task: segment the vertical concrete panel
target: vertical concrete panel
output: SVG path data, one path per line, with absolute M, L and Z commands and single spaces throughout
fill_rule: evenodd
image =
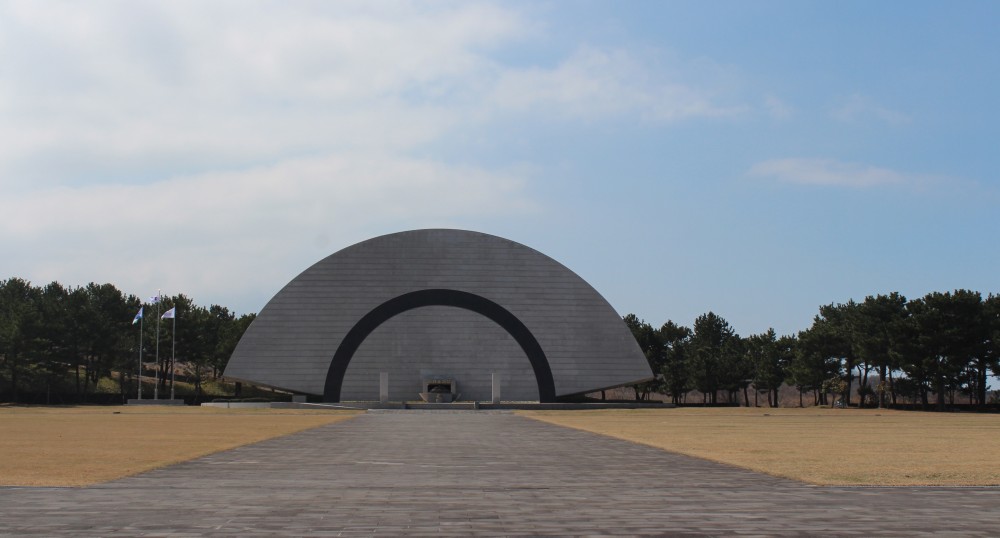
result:
M 379 377 L 380 381 L 379 386 L 379 400 L 381 403 L 385 403 L 389 401 L 389 372 L 380 372 Z

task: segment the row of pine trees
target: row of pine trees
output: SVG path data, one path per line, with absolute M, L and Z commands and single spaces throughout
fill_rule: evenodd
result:
M 254 318 L 253 314 L 239 316 L 219 305 L 199 306 L 183 294 L 161 298 L 158 305 L 148 304 L 138 297 L 126 294 L 111 284 L 89 284 L 79 287 L 68 287 L 56 282 L 37 287 L 19 277 L 0 281 L 0 401 L 25 401 L 37 403 L 66 403 L 70 401 L 87 401 L 101 379 L 116 379 L 121 399 L 136 396 L 140 337 L 144 355 L 144 377 L 159 377 L 159 394 L 169 394 L 172 341 L 176 346 L 176 367 L 181 378 L 194 384 L 196 398 L 200 396 L 202 380 L 219 377 L 243 332 Z M 165 312 L 175 307 L 176 319 L 163 322 L 159 329 L 159 361 L 156 360 L 157 335 L 155 314 Z M 144 309 L 146 318 L 144 325 L 132 324 L 140 308 Z
M 786 384 L 798 389 L 800 405 L 808 395 L 816 405 L 853 405 L 886 407 L 906 401 L 941 408 L 960 400 L 977 405 L 990 404 L 989 375 L 1000 375 L 1000 297 L 963 289 L 908 300 L 897 292 L 822 306 L 809 328 L 794 335 L 778 336 L 773 329 L 746 337 L 739 336 L 726 320 L 712 312 L 699 316 L 691 328 L 669 321 L 657 328 L 631 314 L 624 318 L 656 374 L 656 380 L 635 387 L 637 398 L 648 398 L 651 393 L 665 394 L 676 403 L 688 403 L 689 393 L 700 393 L 703 404 L 750 403 L 750 395 L 764 395 L 769 406 L 779 406 L 779 389 Z M 171 354 L 166 350 L 175 341 L 178 371 L 200 391 L 203 378 L 217 378 L 255 314 L 237 315 L 220 305 L 199 306 L 182 294 L 164 298 L 155 307 L 106 283 L 69 288 L 57 282 L 38 287 L 18 277 L 0 281 L 0 401 L 20 401 L 25 392 L 36 402 L 42 393 L 47 404 L 53 391 L 84 401 L 102 378 L 116 378 L 122 398 L 134 395 L 141 327 L 132 323 L 139 308 L 145 308 L 147 319 L 141 337 L 147 368 L 157 368 L 162 390 L 168 390 Z M 152 313 L 176 308 L 177 324 L 163 323 L 159 332 L 161 352 L 155 362 L 156 335 Z
M 766 394 L 768 405 L 779 406 L 779 388 L 787 384 L 798 389 L 800 406 L 808 394 L 816 405 L 852 405 L 885 407 L 903 402 L 941 409 L 960 401 L 981 406 L 990 403 L 989 375 L 1000 375 L 1000 296 L 967 290 L 934 292 L 910 301 L 898 293 L 870 296 L 860 302 L 850 301 L 822 306 L 809 328 L 794 335 L 778 336 L 773 329 L 747 337 L 739 336 L 725 319 L 711 312 L 698 317 L 691 328 L 668 321 L 657 329 L 632 314 L 624 317 L 657 376 L 655 381 L 635 387 L 637 399 L 657 392 L 668 396 L 676 403 L 685 403 L 691 391 L 701 392 L 703 403 L 738 403 L 742 395 L 743 405 L 751 406 L 749 393 Z

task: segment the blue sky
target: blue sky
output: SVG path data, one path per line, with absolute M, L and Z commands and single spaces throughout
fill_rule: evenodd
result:
M 669 319 L 686 324 L 709 309 L 728 319 L 740 334 L 805 329 L 820 305 L 895 290 L 909 297 L 958 288 L 1000 293 L 998 278 L 1000 94 L 1000 4 L 993 2 L 356 2 L 0 2 L 0 275 L 75 285 L 109 281 L 141 297 L 158 289 L 253 313 L 298 272 L 336 250 L 383 233 L 426 227 L 467 228 L 510 238 L 550 255 L 590 281 L 621 314 L 632 312 L 657 325 Z

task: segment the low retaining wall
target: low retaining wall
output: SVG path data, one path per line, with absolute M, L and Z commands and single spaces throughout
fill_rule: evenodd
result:
M 143 405 L 147 406 L 154 405 L 177 406 L 181 406 L 185 405 L 185 401 L 182 399 L 127 399 L 127 405 Z
M 383 404 L 378 402 L 351 402 L 339 404 L 343 407 L 349 408 L 374 410 L 379 409 L 445 410 L 573 410 L 596 409 L 664 409 L 677 407 L 671 403 L 637 402 L 567 403 L 508 402 L 495 403 L 483 402 L 428 403 L 422 402 L 392 402 Z
M 207 402 L 200 405 L 202 406 L 209 407 L 232 408 L 271 408 L 274 404 L 270 402 Z
M 467 410 L 574 410 L 597 409 L 667 409 L 677 407 L 671 403 L 636 402 L 623 403 L 619 402 L 595 403 L 542 403 L 520 402 L 493 403 L 483 402 L 430 403 L 422 402 L 391 402 L 387 403 L 371 402 L 326 403 L 266 402 L 208 402 L 200 405 L 209 407 L 236 408 L 310 409 L 323 410 Z

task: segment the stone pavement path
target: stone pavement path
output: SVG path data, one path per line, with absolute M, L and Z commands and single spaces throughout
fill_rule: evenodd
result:
M 88 488 L 0 488 L 0 535 L 302 536 L 637 535 L 687 535 L 1000 536 L 1000 488 L 847 488 L 810 486 L 498 412 L 423 412 L 369 413 L 347 421 L 197 459 L 185 463 Z

